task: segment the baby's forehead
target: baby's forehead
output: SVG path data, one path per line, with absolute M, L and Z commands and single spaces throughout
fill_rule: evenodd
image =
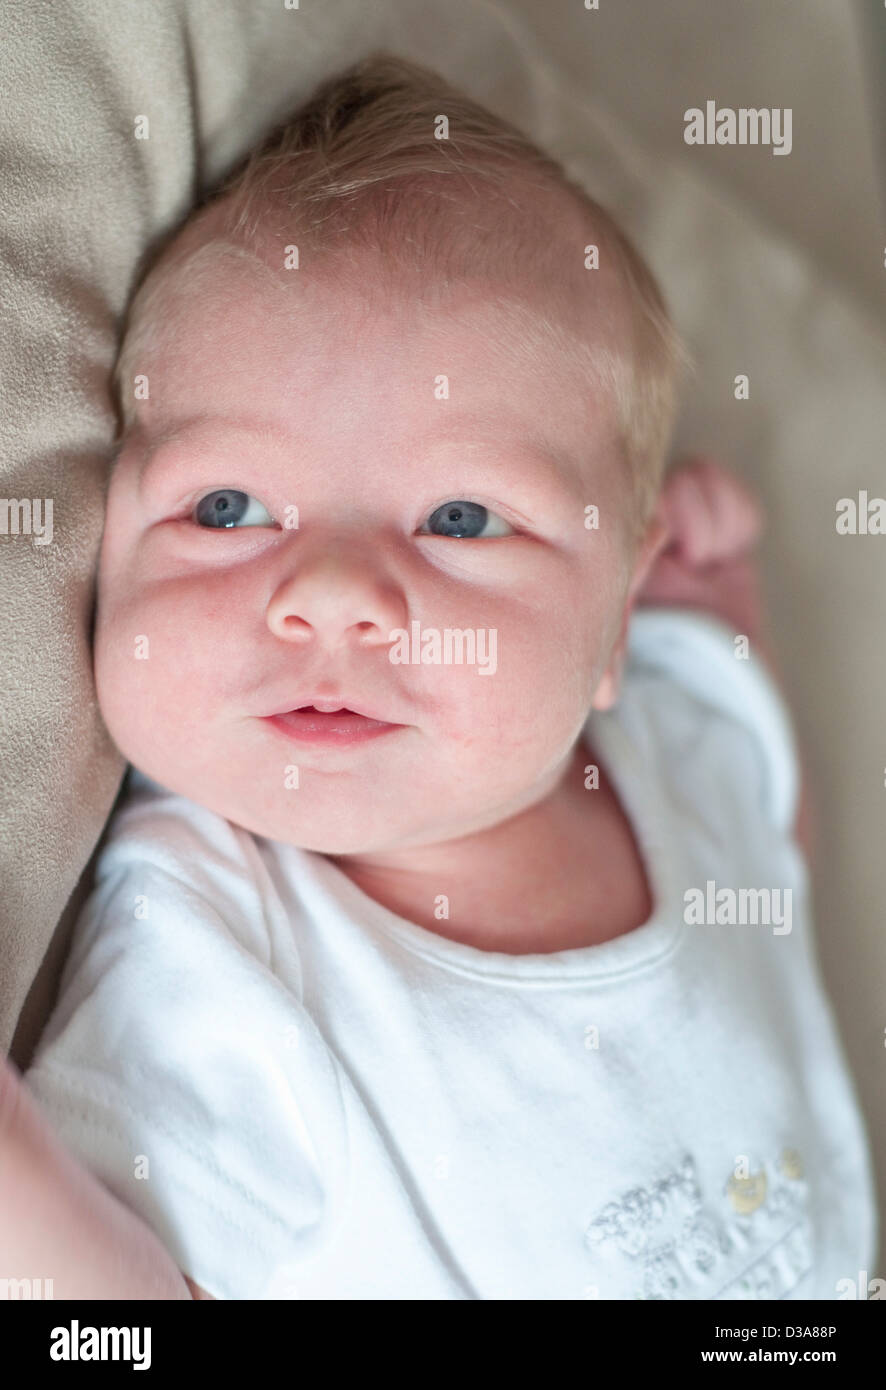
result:
M 537 353 L 540 368 L 546 357 L 562 356 L 592 375 L 612 373 L 614 361 L 631 353 L 631 321 L 623 288 L 611 271 L 585 269 L 587 243 L 560 241 L 554 248 L 542 239 L 538 255 L 530 242 L 521 242 L 522 257 L 460 263 L 459 274 L 452 274 L 451 255 L 436 263 L 428 254 L 415 263 L 374 246 L 343 244 L 330 249 L 307 246 L 302 254 L 296 244 L 274 236 L 250 246 L 226 236 L 188 229 L 166 264 L 159 264 L 130 325 L 128 336 L 145 346 L 168 326 L 170 341 L 200 330 L 201 316 L 243 302 L 285 307 L 290 299 L 319 302 L 334 324 L 366 327 L 374 316 L 413 315 L 432 333 L 436 324 L 449 329 L 452 317 L 490 323 L 490 347 L 500 363 L 510 345 L 518 354 Z
M 301 370 L 310 371 L 314 355 L 335 354 L 337 343 L 378 340 L 382 333 L 418 327 L 431 352 L 437 342 L 447 363 L 463 341 L 474 365 L 468 387 L 477 397 L 494 396 L 504 373 L 528 374 L 561 401 L 562 435 L 597 440 L 618 431 L 619 396 L 624 399 L 630 330 L 622 289 L 611 269 L 586 270 L 587 225 L 573 208 L 546 208 L 538 226 L 525 223 L 510 236 L 494 231 L 486 205 L 473 211 L 483 220 L 475 235 L 462 221 L 436 239 L 434 226 L 420 225 L 406 255 L 402 246 L 379 246 L 364 237 L 341 237 L 331 246 L 316 238 L 297 241 L 291 230 L 270 216 L 260 234 L 248 240 L 230 234 L 230 215 L 224 207 L 206 210 L 184 226 L 153 274 L 154 280 L 121 353 L 119 382 L 160 364 L 169 372 L 212 349 L 221 373 L 237 370 L 237 340 L 227 332 L 231 320 L 253 319 L 250 354 L 266 339 L 270 353 L 298 334 Z M 299 335 L 299 318 L 314 308 L 324 333 Z M 563 225 L 552 224 L 555 211 Z
M 399 293 L 421 304 L 442 304 L 462 288 L 518 300 L 547 318 L 567 325 L 580 340 L 604 335 L 611 349 L 632 316 L 621 269 L 604 228 L 595 226 L 593 214 L 576 191 L 546 179 L 539 182 L 518 171 L 490 184 L 473 186 L 462 177 L 412 180 L 389 201 L 384 189 L 364 194 L 356 205 L 336 206 L 312 222 L 309 210 L 271 204 L 250 211 L 245 232 L 235 190 L 198 211 L 182 228 L 156 272 L 161 282 L 195 283 L 204 291 L 216 280 L 221 289 L 232 266 L 253 264 L 258 274 L 256 288 L 298 289 L 298 282 L 313 277 L 356 302 L 386 305 Z

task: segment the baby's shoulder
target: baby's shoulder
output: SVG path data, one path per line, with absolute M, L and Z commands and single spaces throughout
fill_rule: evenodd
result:
M 199 863 L 212 864 L 247 858 L 253 836 L 216 813 L 185 796 L 161 785 L 130 766 L 106 832 L 96 867 L 103 869 L 133 857 L 136 851 L 151 863 L 177 865 L 186 871 Z M 196 850 L 199 859 L 192 858 Z
M 92 946 L 99 935 L 106 939 L 140 922 L 151 925 L 142 935 L 145 945 L 171 952 L 185 949 L 186 939 L 176 934 L 186 932 L 188 941 L 211 932 L 231 938 L 255 956 L 267 956 L 266 903 L 270 890 L 255 836 L 208 809 L 164 787 L 131 767 L 98 854 L 91 889 L 75 926 L 71 953 L 80 954 Z M 136 933 L 129 933 L 128 941 L 134 945 Z
M 787 832 L 794 822 L 799 791 L 799 761 L 790 715 L 774 680 L 747 640 L 713 615 L 676 608 L 643 608 L 633 615 L 631 624 L 619 718 L 648 757 L 653 757 L 666 778 L 675 779 L 686 795 L 711 796 L 717 787 L 742 793 L 749 807 L 775 828 Z

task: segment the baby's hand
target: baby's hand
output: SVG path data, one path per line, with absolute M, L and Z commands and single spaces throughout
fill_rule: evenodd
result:
M 667 529 L 668 539 L 654 561 L 636 599 L 639 605 L 676 605 L 708 611 L 755 640 L 763 636 L 762 606 L 756 557 L 752 554 L 763 531 L 763 510 L 753 495 L 735 475 L 711 459 L 698 455 L 678 467 L 666 478 L 656 513 Z
M 30 1278 L 37 1272 L 52 1279 L 55 1299 L 85 1298 L 189 1300 L 188 1284 L 152 1230 L 140 1218 L 121 1203 L 57 1141 L 14 1065 L 0 1056 L 0 1279 Z
M 682 463 L 666 477 L 659 503 L 659 513 L 668 528 L 671 538 L 664 552 L 695 568 L 736 558 L 754 547 L 762 534 L 764 519 L 762 508 L 753 494 L 733 473 L 708 456 L 694 456 Z

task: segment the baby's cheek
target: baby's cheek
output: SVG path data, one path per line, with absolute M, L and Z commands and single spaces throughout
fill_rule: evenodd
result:
M 423 683 L 433 699 L 436 691 L 444 711 L 445 735 L 452 746 L 473 749 L 478 759 L 510 756 L 516 760 L 530 756 L 540 767 L 563 754 L 589 711 L 593 689 L 595 646 L 585 624 L 565 623 L 563 612 L 535 621 L 525 621 L 498 628 L 495 641 L 486 645 L 495 655 L 484 666 L 424 668 Z
M 127 758 L 148 771 L 147 762 L 167 756 L 176 745 L 194 737 L 194 725 L 199 723 L 205 698 L 201 692 L 201 681 L 194 676 L 201 669 L 199 631 L 186 640 L 179 624 L 171 622 L 162 610 L 137 602 L 117 606 L 104 617 L 100 611 L 95 634 L 94 664 L 99 707 L 112 738 Z
M 134 644 L 128 633 L 124 635 L 113 621 L 99 617 L 94 636 L 94 670 L 98 702 L 105 723 L 122 752 L 121 737 L 125 738 L 136 716 L 136 684 L 134 674 Z

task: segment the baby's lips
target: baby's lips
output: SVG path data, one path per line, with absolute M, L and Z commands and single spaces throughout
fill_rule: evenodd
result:
M 397 723 L 391 712 L 382 712 L 381 701 L 378 706 L 346 695 L 331 697 L 323 697 L 307 692 L 297 692 L 288 697 L 284 695 L 280 701 L 270 703 L 260 716 L 267 718 L 307 710 L 312 707 L 320 714 L 330 714 L 340 710 L 344 713 L 359 715 L 371 720 L 383 723 Z

